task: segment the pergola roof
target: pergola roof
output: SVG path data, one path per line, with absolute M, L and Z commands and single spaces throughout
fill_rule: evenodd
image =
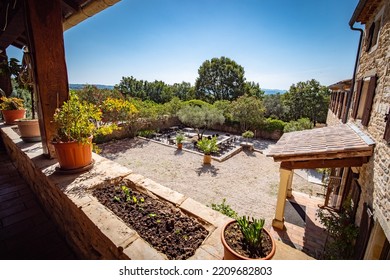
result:
M 373 149 L 375 142 L 361 131 L 354 125 L 350 123 L 308 130 L 285 133 L 275 145 L 271 146 L 267 153 L 267 156 L 273 157 L 276 162 L 297 162 L 314 161 L 318 163 L 323 162 L 325 167 L 325 161 L 342 159 L 345 162 L 350 160 L 352 167 L 355 163 L 358 166 L 373 153 Z
M 11 45 L 20 48 L 27 44 L 27 35 L 23 13 L 25 8 L 24 1 L 10 0 L 2 0 L 0 3 L 0 50 L 5 49 Z M 74 26 L 88 18 L 111 6 L 120 1 L 121 0 L 61 0 L 61 4 L 63 28 L 64 31 Z
M 345 91 L 350 90 L 352 82 L 352 79 L 346 79 L 348 80 L 343 80 L 329 86 L 327 87 L 330 89 L 336 91 L 340 90 Z

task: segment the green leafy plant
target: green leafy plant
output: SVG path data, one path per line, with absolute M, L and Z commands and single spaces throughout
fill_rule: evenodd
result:
M 248 249 L 252 252 L 255 252 L 261 250 L 262 234 L 263 229 L 265 221 L 264 219 L 256 219 L 252 217 L 251 221 L 250 222 L 249 217 L 243 216 L 236 219 L 238 225 L 243 235 L 245 243 L 248 245 Z
M 222 202 L 220 204 L 216 204 L 212 203 L 211 206 L 212 209 L 217 211 L 225 215 L 234 219 L 238 218 L 237 217 L 237 213 L 229 206 L 231 205 L 226 204 L 226 198 L 223 198 Z
M 61 107 L 56 109 L 54 116 L 54 123 L 58 134 L 54 137 L 56 142 L 70 142 L 74 141 L 84 143 L 88 142 L 88 138 L 92 136 L 97 127 L 95 123 L 101 119 L 101 112 L 95 105 L 80 101 L 76 94 L 70 94 L 70 98 Z
M 217 137 L 213 137 L 210 139 L 209 139 L 205 137 L 198 141 L 197 146 L 205 155 L 211 155 L 211 153 L 216 152 L 219 150 L 217 143 Z
M 0 105 L 0 110 L 20 110 L 24 109 L 24 103 L 23 99 L 18 98 L 14 97 L 1 97 L 0 100 L 1 100 Z
M 352 217 L 353 217 L 353 212 L 351 204 L 351 199 L 346 199 L 341 211 L 339 212 L 332 211 L 326 208 L 319 208 L 316 214 L 320 221 L 325 227 L 328 234 L 324 252 L 324 259 L 338 260 L 347 259 L 353 259 L 354 253 L 355 242 L 359 232 L 359 228 L 354 225 Z
M 177 144 L 178 144 L 182 143 L 185 139 L 185 138 L 184 134 L 180 133 L 179 132 L 176 136 L 176 140 Z

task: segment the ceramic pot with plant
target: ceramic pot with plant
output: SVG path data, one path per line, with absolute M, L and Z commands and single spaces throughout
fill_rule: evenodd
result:
M 185 136 L 181 133 L 178 133 L 176 136 L 176 141 L 177 147 L 180 151 L 182 149 L 183 145 L 183 141 L 185 140 Z
M 14 97 L 1 97 L 0 100 L 0 109 L 2 113 L 5 124 L 11 125 L 15 124 L 15 120 L 25 118 L 25 115 L 26 111 L 24 107 L 24 104 L 23 99 L 18 98 Z
M 256 259 L 267 260 L 272 259 L 275 253 L 275 242 L 271 235 L 264 227 L 265 219 L 249 219 L 249 217 L 243 216 L 242 217 L 238 217 L 234 220 L 227 223 L 222 230 L 221 239 L 224 249 L 224 260 L 249 260 Z
M 211 162 L 211 154 L 215 152 L 219 151 L 219 149 L 217 143 L 217 137 L 212 137 L 211 139 L 204 137 L 202 139 L 197 142 L 197 146 L 204 154 L 204 159 L 203 163 L 206 164 L 210 164 Z
M 92 165 L 92 142 L 93 134 L 97 128 L 96 124 L 101 118 L 101 111 L 94 105 L 80 100 L 75 93 L 71 93 L 69 100 L 65 102 L 61 107 L 56 110 L 53 119 L 56 129 L 56 134 L 54 138 L 51 142 L 55 148 L 57 158 L 61 170 L 75 170 L 84 168 Z

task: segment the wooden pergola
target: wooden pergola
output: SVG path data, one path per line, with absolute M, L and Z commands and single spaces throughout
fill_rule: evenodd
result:
M 270 147 L 267 156 L 273 157 L 275 162 L 280 162 L 280 180 L 275 217 L 272 223 L 273 227 L 280 229 L 284 229 L 284 214 L 286 198 L 291 196 L 293 175 L 293 169 L 300 169 L 330 168 L 345 167 L 358 167 L 368 162 L 370 156 L 372 156 L 375 142 L 352 124 L 341 124 L 339 125 L 295 132 L 285 133 L 276 144 Z
M 0 5 L 0 63 L 6 59 L 6 49 L 11 45 L 21 49 L 26 45 L 31 55 L 34 82 L 33 87 L 38 100 L 38 114 L 42 139 L 43 153 L 50 158 L 56 157 L 50 141 L 54 133 L 52 118 L 56 108 L 68 99 L 69 88 L 64 46 L 63 32 L 121 0 L 1 0 Z M 0 83 L 5 89 L 9 83 L 10 78 L 0 74 Z

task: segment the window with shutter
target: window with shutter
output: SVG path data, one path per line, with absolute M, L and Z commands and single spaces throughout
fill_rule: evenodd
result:
M 386 124 L 385 125 L 385 129 L 384 138 L 387 143 L 390 144 L 390 108 L 389 111 L 386 115 L 385 120 Z
M 362 117 L 362 122 L 361 120 L 362 125 L 367 126 L 369 126 L 368 125 L 370 118 L 373 101 L 375 95 L 375 91 L 376 87 L 377 76 L 376 75 L 371 77 L 369 83 L 368 87 L 367 96 L 364 106 L 364 109 Z
M 363 79 L 361 79 L 357 81 L 356 95 L 353 107 L 352 118 L 355 119 L 357 118 L 357 115 L 359 106 L 360 98 L 362 90 L 363 83 Z

